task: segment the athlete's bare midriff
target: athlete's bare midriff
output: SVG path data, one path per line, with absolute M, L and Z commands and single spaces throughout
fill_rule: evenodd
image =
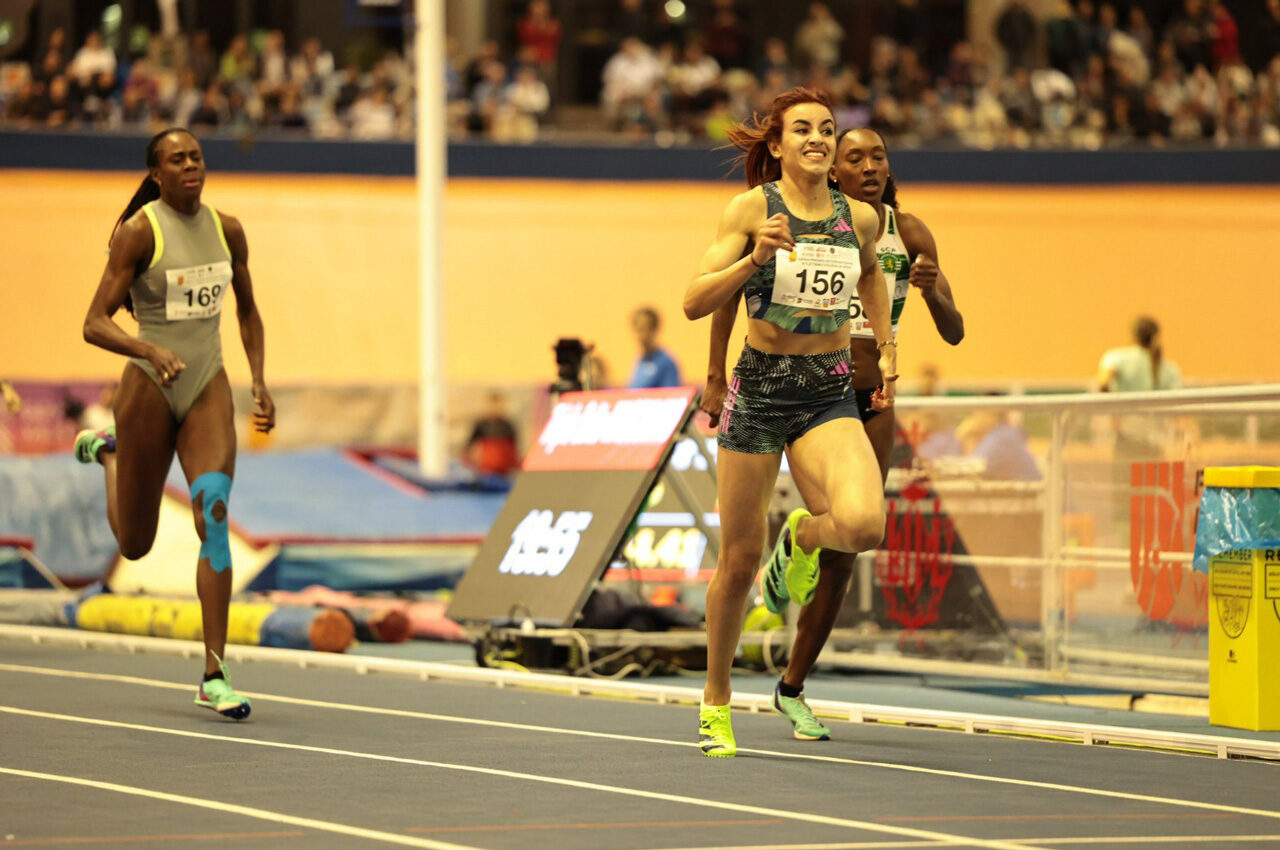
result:
M 809 333 L 797 333 L 785 330 L 770 322 L 759 319 L 749 319 L 747 341 L 750 346 L 764 353 L 790 355 L 804 355 L 825 353 L 838 350 L 848 343 L 849 336 L 847 326 L 828 333 L 819 334 Z M 824 315 L 813 310 L 812 315 Z

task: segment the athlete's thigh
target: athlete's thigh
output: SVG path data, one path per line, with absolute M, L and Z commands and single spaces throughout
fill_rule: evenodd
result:
M 787 447 L 787 455 L 790 474 L 805 506 L 812 514 L 817 515 L 827 513 L 830 509 L 827 495 L 820 487 L 817 481 L 813 480 L 794 460 L 791 447 Z
M 164 487 L 174 454 L 177 426 L 167 400 L 150 377 L 134 364 L 130 363 L 125 367 L 113 406 L 116 426 L 116 489 L 117 507 L 122 533 L 140 533 L 149 538 L 148 530 L 153 532 L 157 522 Z
M 229 476 L 234 476 L 236 452 L 236 438 L 234 426 L 234 411 L 231 392 L 225 370 L 220 370 L 205 387 L 179 427 L 177 435 L 177 453 L 189 485 L 202 475 L 211 472 L 220 472 Z
M 852 493 L 874 492 L 877 502 L 882 499 L 882 485 L 879 466 L 861 421 L 851 416 L 829 421 L 806 433 L 791 445 L 789 455 L 793 475 L 798 474 L 826 498 L 828 505 L 837 506 L 840 501 Z
M 768 507 L 781 459 L 781 454 L 757 454 L 732 451 L 721 447 L 717 453 L 718 502 L 721 520 L 721 534 L 725 545 L 763 545 Z

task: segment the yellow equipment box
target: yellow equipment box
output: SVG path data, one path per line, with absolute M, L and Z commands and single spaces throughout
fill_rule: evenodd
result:
M 1210 557 L 1209 675 L 1210 721 L 1215 725 L 1254 730 L 1280 730 L 1280 549 L 1239 549 Z M 1280 470 L 1253 467 L 1206 469 L 1205 487 L 1280 487 Z

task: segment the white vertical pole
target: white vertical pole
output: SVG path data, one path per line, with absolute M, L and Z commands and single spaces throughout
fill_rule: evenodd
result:
M 444 349 L 441 331 L 443 323 L 443 191 L 446 178 L 445 66 L 445 0 L 415 0 L 416 112 L 416 181 L 418 205 L 419 297 L 419 424 L 418 447 L 420 468 L 426 475 L 443 476 L 448 468 Z

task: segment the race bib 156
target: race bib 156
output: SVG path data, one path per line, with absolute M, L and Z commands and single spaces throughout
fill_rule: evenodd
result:
M 232 264 L 226 260 L 212 264 L 166 271 L 166 318 L 171 321 L 208 318 L 221 313 L 223 298 L 232 281 Z
M 807 309 L 834 310 L 846 304 L 856 284 L 859 271 L 857 251 L 851 248 L 819 243 L 796 243 L 794 251 L 778 250 L 776 254 L 776 269 L 772 295 L 773 303 Z

